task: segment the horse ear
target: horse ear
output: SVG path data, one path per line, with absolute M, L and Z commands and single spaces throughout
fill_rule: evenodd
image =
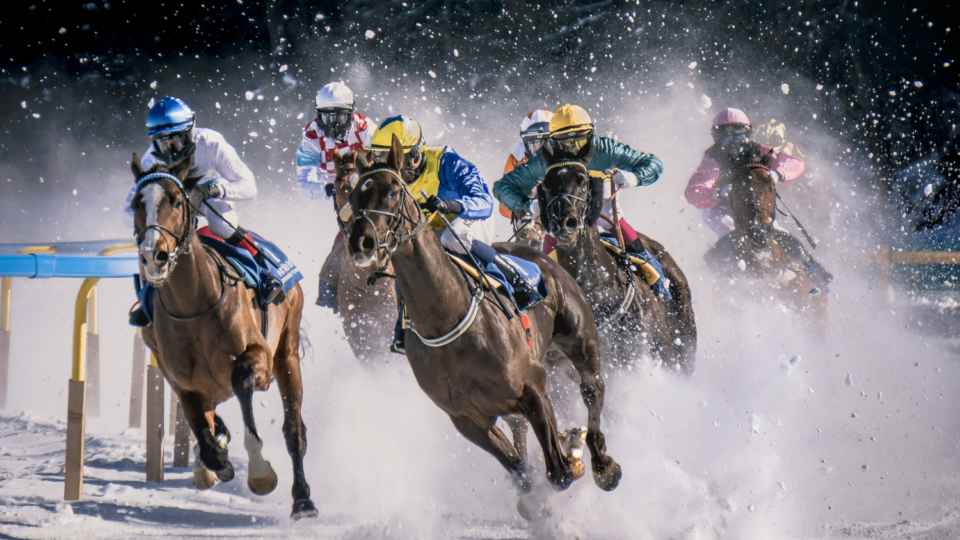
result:
M 361 151 L 358 151 L 355 156 L 355 163 L 358 169 L 358 172 L 362 173 L 370 167 L 370 162 L 368 161 L 368 157 L 366 153 Z
M 386 161 L 386 165 L 398 172 L 401 171 L 403 160 L 403 148 L 399 140 L 395 134 L 392 138 L 391 148 Z
M 341 155 L 338 148 L 334 148 L 333 155 L 333 160 L 335 167 L 335 171 L 339 172 L 341 169 L 342 156 Z
M 552 146 L 548 140 L 547 142 L 542 145 L 540 151 L 543 155 L 543 159 L 547 164 L 551 164 L 554 160 L 554 150 Z
M 592 135 L 591 135 L 588 140 L 587 144 L 582 147 L 575 157 L 576 160 L 586 165 L 589 164 L 593 154 L 595 146 L 594 145 L 594 139 Z
M 138 154 L 135 151 L 132 156 L 131 165 L 131 170 L 134 175 L 136 181 L 145 174 L 145 172 Z

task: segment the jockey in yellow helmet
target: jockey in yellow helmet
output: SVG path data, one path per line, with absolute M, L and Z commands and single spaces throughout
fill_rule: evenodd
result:
M 446 146 L 427 146 L 420 126 L 415 120 L 402 115 L 384 119 L 373 135 L 368 149 L 374 162 L 384 162 L 389 153 L 394 135 L 405 149 L 401 175 L 420 205 L 429 212 L 438 211 L 446 215 L 451 224 L 448 230 L 442 220 L 436 219 L 431 225 L 435 231 L 442 231 L 440 239 L 444 248 L 455 253 L 465 254 L 454 233 L 482 264 L 495 264 L 510 282 L 515 291 L 515 299 L 520 310 L 528 310 L 543 300 L 538 292 L 527 283 L 509 260 L 502 257 L 489 246 L 494 237 L 493 199 L 477 167 Z M 393 350 L 403 351 L 404 331 L 398 327 Z M 421 194 L 422 190 L 428 195 L 425 200 Z

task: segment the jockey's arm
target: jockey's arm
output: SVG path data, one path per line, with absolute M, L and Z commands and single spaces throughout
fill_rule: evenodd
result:
M 482 220 L 491 217 L 493 212 L 493 200 L 485 183 L 476 166 L 460 156 L 449 147 L 441 157 L 439 168 L 440 189 L 438 195 L 441 199 L 454 200 L 462 206 L 463 211 L 457 216 L 465 220 Z M 456 198 L 450 198 L 455 194 Z
M 211 161 L 219 177 L 215 182 L 220 189 L 222 194 L 220 198 L 235 201 L 250 199 L 257 195 L 256 181 L 252 172 L 242 161 L 233 147 L 224 140 L 219 140 L 208 146 L 208 152 L 210 153 Z
M 782 179 L 780 183 L 786 183 L 794 181 L 804 173 L 805 169 L 805 165 L 802 159 L 792 156 L 782 152 L 773 151 L 776 158 L 774 168 L 780 175 Z
M 624 144 L 617 142 L 610 138 L 594 136 L 594 153 L 588 167 L 591 170 L 603 171 L 617 169 L 630 172 L 637 176 L 638 186 L 647 186 L 657 181 L 663 172 L 663 163 L 654 155 L 637 151 Z
M 335 181 L 335 176 L 321 171 L 321 154 L 319 145 L 315 140 L 308 138 L 305 131 L 296 153 L 297 185 L 301 194 L 308 199 L 317 200 L 329 199 L 326 191 L 325 184 Z
M 719 177 L 720 172 L 717 162 L 710 158 L 705 156 L 697 169 L 688 181 L 688 185 L 685 191 L 685 197 L 690 204 L 701 210 L 705 210 L 715 206 L 719 203 L 714 197 L 717 191 L 715 185 Z
M 527 197 L 545 176 L 546 172 L 546 165 L 537 152 L 536 156 L 525 163 L 519 165 L 512 171 L 504 175 L 501 179 L 494 183 L 493 194 L 498 200 L 511 210 L 518 213 L 522 212 L 529 213 L 531 200 Z

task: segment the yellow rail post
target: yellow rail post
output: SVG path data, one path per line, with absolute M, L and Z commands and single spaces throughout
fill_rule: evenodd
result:
M 0 409 L 6 408 L 11 337 L 10 332 L 11 300 L 12 278 L 4 277 L 0 279 Z M 57 249 L 53 246 L 31 246 L 17 250 L 17 254 L 55 254 Z
M 146 482 L 163 483 L 164 412 L 164 379 L 158 366 L 155 355 L 151 353 L 151 360 L 147 373 L 147 385 L 148 389 L 147 398 L 146 443 L 147 447 L 146 466 Z
M 87 313 L 86 374 L 87 396 L 86 412 L 92 417 L 98 417 L 100 413 L 100 344 L 98 328 L 98 287 L 94 286 L 90 292 L 87 305 Z
M 133 428 L 140 428 L 143 414 L 144 401 L 144 374 L 146 366 L 146 347 L 143 341 L 141 329 L 138 328 L 134 340 L 131 387 L 130 398 L 130 407 L 128 423 L 128 427 Z
M 71 501 L 81 501 L 83 480 L 83 461 L 84 447 L 86 386 L 84 380 L 87 326 L 87 302 L 90 293 L 100 278 L 88 278 L 83 281 L 76 300 L 73 339 L 73 357 L 71 378 L 69 382 L 67 432 L 65 467 L 64 500 Z
M 7 383 L 9 368 L 10 342 L 10 306 L 11 282 L 12 278 L 4 277 L 0 279 L 0 409 L 5 408 L 7 399 Z

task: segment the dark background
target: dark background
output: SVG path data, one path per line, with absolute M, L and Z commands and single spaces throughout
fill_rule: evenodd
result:
M 186 2 L 95 1 L 8 3 L 0 23 L 0 161 L 7 168 L 29 167 L 42 176 L 50 154 L 66 142 L 90 150 L 130 144 L 144 146 L 142 109 L 152 81 L 175 81 L 197 92 L 225 89 L 224 103 L 243 100 L 241 88 L 273 89 L 295 99 L 280 104 L 306 111 L 314 91 L 286 80 L 276 67 L 287 63 L 298 80 L 324 81 L 341 73 L 343 61 L 361 61 L 388 78 L 422 73 L 426 65 L 435 70 L 429 84 L 459 90 L 455 98 L 494 102 L 500 86 L 536 86 L 548 102 L 553 89 L 576 76 L 616 91 L 619 75 L 655 72 L 665 59 L 678 52 L 698 57 L 701 80 L 720 90 L 776 72 L 790 72 L 824 86 L 813 106 L 819 122 L 852 144 L 868 166 L 863 175 L 882 192 L 894 171 L 921 156 L 938 152 L 956 132 L 958 108 L 957 29 L 948 29 L 951 2 L 803 1 L 659 1 L 636 3 L 617 0 L 525 3 L 512 1 L 428 2 L 206 0 Z M 599 66 L 595 82 L 589 70 Z

